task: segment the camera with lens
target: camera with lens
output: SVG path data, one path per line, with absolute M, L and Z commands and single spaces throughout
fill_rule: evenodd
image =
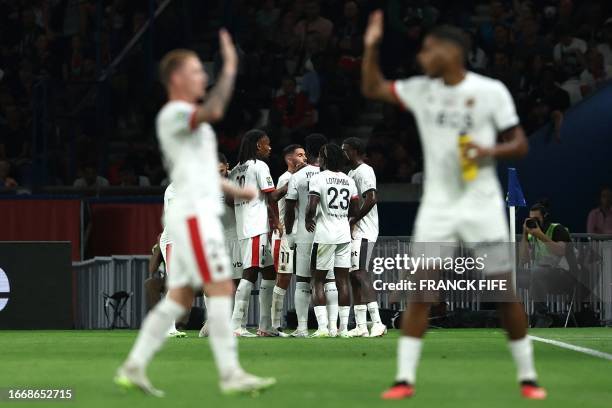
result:
M 527 218 L 525 224 L 529 229 L 533 229 L 538 227 L 538 222 L 536 219 L 532 218 Z

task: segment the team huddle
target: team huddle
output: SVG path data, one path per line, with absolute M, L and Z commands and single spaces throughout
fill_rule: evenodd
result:
M 236 50 L 227 31 L 220 30 L 220 45 L 223 67 L 212 90 L 206 91 L 207 76 L 196 53 L 186 50 L 170 51 L 160 63 L 160 76 L 170 99 L 157 115 L 157 135 L 172 184 L 166 192 L 162 253 L 167 265 L 167 295 L 147 314 L 130 354 L 118 370 L 115 382 L 126 389 L 135 387 L 155 396 L 164 395 L 149 382 L 145 369 L 166 339 L 175 321 L 190 310 L 196 292 L 203 288 L 208 317 L 199 335 L 208 337 L 220 379 L 220 389 L 226 394 L 259 391 L 275 384 L 276 379 L 253 376 L 242 369 L 238 358 L 237 337 L 379 337 L 386 333 L 367 271 L 370 255 L 379 234 L 375 177 L 373 169 L 364 162 L 364 145 L 361 139 L 348 138 L 340 145 L 329 143 L 321 134 L 311 134 L 302 145 L 287 145 L 282 154 L 288 168 L 275 185 L 266 162 L 271 152 L 270 139 L 262 130 L 251 130 L 244 135 L 236 165 L 230 169 L 226 159 L 219 154 L 212 124 L 222 119 L 231 97 L 238 65 Z M 502 245 L 509 240 L 501 189 L 495 171 L 496 159 L 519 159 L 528 152 L 528 143 L 509 92 L 501 82 L 467 71 L 465 64 L 468 47 L 462 31 L 445 25 L 428 32 L 417 58 L 425 75 L 394 81 L 385 80 L 378 62 L 378 48 L 383 36 L 383 14 L 380 10 L 371 14 L 364 37 L 361 85 L 365 97 L 411 110 L 419 128 L 424 160 L 424 189 L 413 235 L 415 243 L 473 242 L 475 251 L 487 249 L 496 255 L 486 273 L 496 277 L 511 277 L 510 253 Z M 429 319 L 430 301 L 410 301 L 402 317 L 394 384 L 380 395 L 387 400 L 410 398 L 415 394 L 416 372 Z M 522 396 L 529 399 L 546 399 L 546 390 L 539 385 L 524 307 L 516 298 L 496 305 L 507 336 Z M 284 333 L 282 317 L 286 294 L 294 274 L 297 329 L 291 334 Z M 249 332 L 245 324 L 251 293 L 259 280 L 259 324 L 256 334 Z M 308 331 L 308 311 L 312 301 L 318 328 L 312 335 Z M 352 297 L 356 328 L 347 330 Z M 368 311 L 373 324 L 369 330 L 365 320 Z
M 282 329 L 282 314 L 285 296 L 293 275 L 296 275 L 295 305 L 298 327 L 290 336 L 295 337 L 308 337 L 308 313 L 312 295 L 318 330 L 309 337 L 325 337 L 382 336 L 387 328 L 381 323 L 376 300 L 371 296 L 366 275 L 358 272 L 365 271 L 369 256 L 378 234 L 378 221 L 376 204 L 371 205 L 364 198 L 376 192 L 376 179 L 372 168 L 363 162 L 364 147 L 361 139 L 349 138 L 343 144 L 344 151 L 337 145 L 328 143 L 324 135 L 312 134 L 305 139 L 305 147 L 295 144 L 287 146 L 282 153 L 288 170 L 280 176 L 275 187 L 266 161 L 271 151 L 269 138 L 264 131 L 252 130 L 245 134 L 236 165 L 230 171 L 224 156 L 220 155 L 220 174 L 240 186 L 254 188 L 260 193 L 252 200 L 223 198 L 226 207 L 223 219 L 227 251 L 230 257 L 236 290 L 232 321 L 234 335 L 242 337 L 269 336 L 289 337 Z M 255 287 L 259 274 L 259 325 L 256 334 L 249 332 L 245 326 L 251 292 Z M 350 288 L 349 271 L 355 271 L 353 296 L 358 300 L 367 299 L 367 303 L 355 304 L 357 327 L 349 332 Z M 365 312 L 369 309 L 373 324 L 370 334 L 365 321 Z M 348 175 L 342 172 L 346 163 L 353 167 Z M 202 336 L 207 335 L 208 329 L 206 324 L 201 331 Z

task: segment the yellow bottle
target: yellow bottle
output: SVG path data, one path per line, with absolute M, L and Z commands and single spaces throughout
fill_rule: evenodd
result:
M 472 140 L 471 136 L 465 132 L 461 132 L 458 140 L 459 146 L 460 162 L 463 181 L 468 182 L 473 181 L 476 177 L 478 173 L 478 165 L 475 159 L 469 157 L 468 145 Z

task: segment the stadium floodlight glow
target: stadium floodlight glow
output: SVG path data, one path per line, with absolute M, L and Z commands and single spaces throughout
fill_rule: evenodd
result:
M 10 292 L 10 286 L 8 277 L 2 268 L 0 268 L 0 311 L 2 311 L 6 306 L 9 300 L 8 296 Z

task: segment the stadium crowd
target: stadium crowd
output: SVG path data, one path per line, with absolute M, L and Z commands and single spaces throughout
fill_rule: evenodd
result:
M 503 81 L 513 94 L 528 133 L 550 123 L 558 138 L 565 111 L 601 86 L 612 76 L 612 6 L 609 1 L 535 0 L 452 1 L 448 0 L 252 0 L 172 2 L 103 82 L 95 82 L 149 18 L 149 0 L 0 0 L 0 189 L 34 185 L 41 172 L 34 163 L 43 163 L 44 184 L 84 186 L 136 186 L 165 185 L 167 181 L 155 141 L 153 117 L 163 102 L 161 89 L 156 82 L 156 63 L 167 50 L 180 46 L 195 49 L 207 63 L 212 82 L 220 65 L 214 38 L 217 27 L 228 26 L 238 45 L 241 62 L 235 95 L 226 120 L 217 129 L 221 150 L 234 162 L 242 133 L 255 126 L 267 126 L 273 145 L 272 174 L 278 174 L 280 148 L 291 142 L 301 142 L 306 134 L 320 131 L 336 141 L 352 135 L 368 140 L 368 159 L 381 182 L 418 182 L 422 181 L 419 135 L 410 114 L 364 101 L 359 88 L 362 35 L 367 14 L 382 6 L 387 18 L 381 61 L 385 76 L 395 78 L 419 73 L 414 57 L 424 32 L 442 21 L 463 27 L 472 47 L 467 59 L 472 69 Z M 155 8 L 165 2 L 155 0 Z

